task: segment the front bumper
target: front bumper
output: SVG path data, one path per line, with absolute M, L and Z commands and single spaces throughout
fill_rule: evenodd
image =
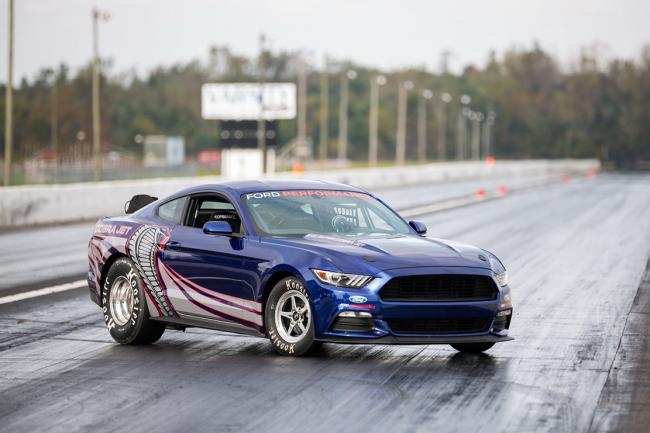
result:
M 493 342 L 509 341 L 514 338 L 507 336 L 512 312 L 509 286 L 499 287 L 496 299 L 477 301 L 430 302 L 389 302 L 381 299 L 379 292 L 389 279 L 400 276 L 439 274 L 463 274 L 480 275 L 493 277 L 489 269 L 463 267 L 421 267 L 400 269 L 383 272 L 363 289 L 348 289 L 325 285 L 312 278 L 307 280 L 307 287 L 310 292 L 315 311 L 315 335 L 317 340 L 341 343 L 368 344 L 439 344 Z M 462 332 L 397 332 L 389 325 L 397 320 L 479 320 L 487 324 L 478 331 Z M 346 330 L 336 325 L 340 312 L 362 312 L 369 324 L 364 330 L 362 326 Z M 508 314 L 506 319 L 502 314 Z

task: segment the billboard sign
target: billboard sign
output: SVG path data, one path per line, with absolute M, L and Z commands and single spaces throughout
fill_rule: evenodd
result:
M 202 85 L 202 118 L 207 119 L 232 120 L 257 120 L 261 118 L 266 120 L 291 119 L 296 118 L 296 87 L 294 83 L 266 83 L 262 85 L 254 83 L 212 83 Z

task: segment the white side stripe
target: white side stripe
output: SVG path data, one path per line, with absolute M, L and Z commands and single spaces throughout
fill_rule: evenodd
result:
M 80 280 L 78 281 L 72 282 L 44 288 L 16 294 L 2 297 L 0 297 L 0 304 L 6 304 L 41 296 L 72 290 L 88 286 L 87 280 Z

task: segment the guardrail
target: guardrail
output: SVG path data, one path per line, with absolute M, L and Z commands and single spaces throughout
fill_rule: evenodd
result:
M 162 197 L 184 188 L 202 184 L 217 183 L 225 179 L 218 177 L 188 177 L 85 183 L 6 187 L 0 187 L 0 228 L 7 228 L 54 224 L 93 220 L 108 215 L 117 215 L 124 212 L 124 203 L 136 194 L 147 194 Z M 272 178 L 307 178 L 344 183 L 372 190 L 426 183 L 433 183 L 506 176 L 525 176 L 532 175 L 585 173 L 600 169 L 600 162 L 594 159 L 541 160 L 497 161 L 493 166 L 481 161 L 471 162 L 450 162 L 398 167 L 313 171 L 297 175 L 286 173 L 277 174 Z

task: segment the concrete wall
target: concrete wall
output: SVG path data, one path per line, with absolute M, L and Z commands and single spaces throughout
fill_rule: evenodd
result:
M 7 187 L 0 188 L 0 228 L 6 228 L 71 222 L 96 219 L 102 216 L 124 214 L 124 204 L 134 195 L 142 193 L 162 197 L 184 188 L 196 185 L 220 182 L 221 177 L 193 177 L 189 178 L 172 178 L 86 183 Z M 598 160 L 526 160 L 522 161 L 499 161 L 491 167 L 484 162 L 461 162 L 435 163 L 413 166 L 363 169 L 352 169 L 308 172 L 299 177 L 317 179 L 349 184 L 370 190 L 408 185 L 494 177 L 581 173 L 601 168 Z M 274 176 L 280 178 L 298 177 L 288 173 Z

